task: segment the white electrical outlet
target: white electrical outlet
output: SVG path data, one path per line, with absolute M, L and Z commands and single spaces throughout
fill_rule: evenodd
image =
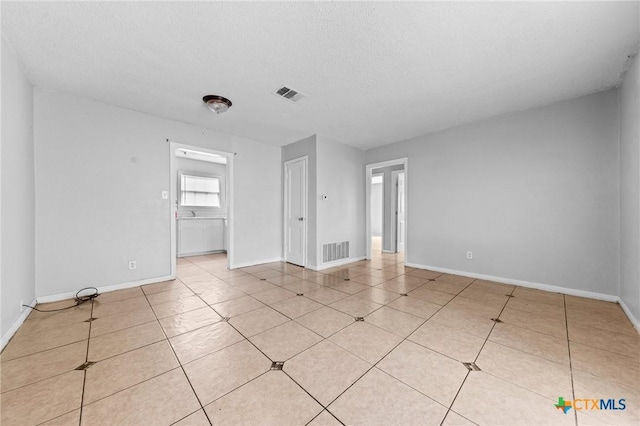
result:
M 22 300 L 20 300 L 20 312 L 23 312 L 25 310 L 24 301 Z
M 472 260 L 473 258 L 473 252 L 469 251 L 467 251 L 466 254 L 466 259 L 468 260 Z
M 162 199 L 166 200 L 167 199 L 169 198 L 169 194 L 168 191 L 162 191 L 161 193 Z
M 137 261 L 133 260 L 130 260 L 128 264 L 129 264 L 129 269 L 132 270 L 136 269 L 137 265 Z

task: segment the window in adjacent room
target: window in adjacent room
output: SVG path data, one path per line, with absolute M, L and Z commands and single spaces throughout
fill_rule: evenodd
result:
M 205 208 L 221 208 L 220 183 L 220 178 L 216 176 L 211 176 L 190 174 L 186 172 L 180 172 L 180 207 Z

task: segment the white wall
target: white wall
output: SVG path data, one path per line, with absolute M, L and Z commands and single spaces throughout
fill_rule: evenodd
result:
M 635 318 L 636 324 L 640 324 L 640 124 L 640 62 L 637 55 L 631 67 L 626 74 L 622 85 L 619 90 L 620 110 L 620 213 L 621 217 L 620 240 L 621 267 L 620 272 L 620 296 Z
M 372 236 L 382 236 L 383 226 L 383 187 L 384 183 L 373 183 L 371 186 L 370 200 L 371 224 L 371 230 Z
M 167 276 L 170 272 L 170 200 L 162 200 L 161 191 L 168 190 L 171 183 L 169 168 L 171 154 L 167 140 L 238 154 L 234 157 L 235 259 L 237 265 L 258 263 L 281 258 L 281 192 L 280 149 L 263 143 L 112 106 L 73 96 L 35 89 L 35 123 L 36 209 L 36 295 L 42 296 L 69 292 L 87 286 L 105 286 Z M 137 260 L 137 270 L 128 271 L 127 260 Z
M 31 303 L 35 297 L 35 196 L 33 118 L 33 87 L 23 71 L 20 62 L 11 46 L 2 37 L 1 96 L 2 109 L 1 152 L 1 253 L 0 257 L 1 283 L 0 287 L 1 311 L 0 315 L 2 344 L 6 343 L 15 330 L 21 315 L 20 302 Z
M 365 254 L 365 184 L 364 151 L 330 139 L 317 134 L 317 185 L 318 237 L 317 241 L 318 255 L 317 265 L 322 265 L 322 245 L 327 243 L 350 241 L 350 259 L 363 258 Z M 322 195 L 328 195 L 327 200 L 322 200 Z
M 366 164 L 407 156 L 411 166 L 408 172 L 408 263 L 443 268 L 612 295 L 618 295 L 619 253 L 619 200 L 617 90 L 611 90 L 527 111 L 515 113 L 366 151 Z M 467 250 L 474 251 L 474 259 L 469 261 L 464 258 Z

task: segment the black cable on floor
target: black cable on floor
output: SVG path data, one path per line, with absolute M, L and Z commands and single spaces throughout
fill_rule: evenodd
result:
M 23 304 L 22 306 L 27 307 L 33 310 L 40 312 L 53 312 L 65 310 L 78 306 L 86 302 L 94 299 L 99 296 L 98 289 L 94 287 L 87 287 L 79 290 L 76 294 L 74 298 L 75 304 L 67 307 L 56 309 L 46 310 L 38 309 L 38 308 Z M 79 294 L 86 290 L 95 290 L 91 294 L 81 295 Z

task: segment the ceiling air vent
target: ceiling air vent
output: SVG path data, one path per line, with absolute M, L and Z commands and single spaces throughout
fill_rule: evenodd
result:
M 292 102 L 296 102 L 305 97 L 305 95 L 297 91 L 285 86 L 283 86 L 273 92 L 273 94 L 288 100 Z

